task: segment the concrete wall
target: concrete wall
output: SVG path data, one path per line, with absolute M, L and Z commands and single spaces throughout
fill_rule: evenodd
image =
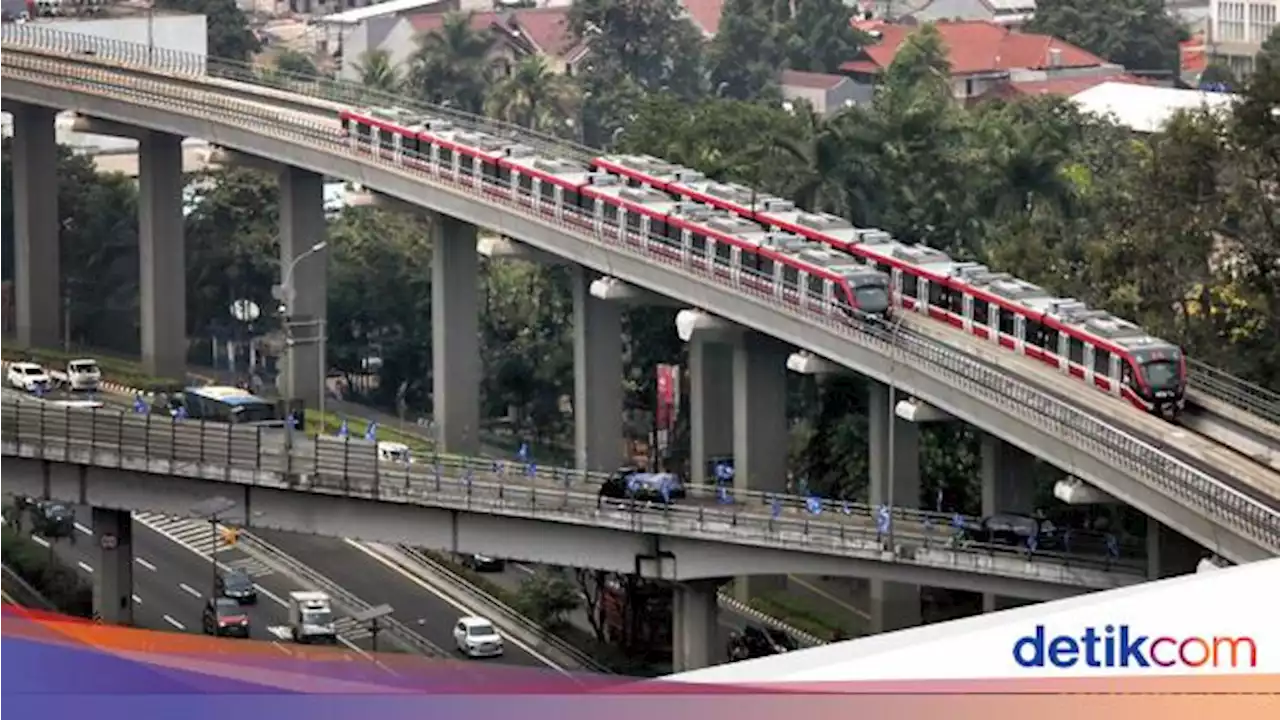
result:
M 43 26 L 62 31 L 133 43 L 148 44 L 149 37 L 155 48 L 196 54 L 207 57 L 207 18 L 202 15 L 157 14 L 151 18 L 139 17 L 96 19 L 54 19 L 42 22 Z

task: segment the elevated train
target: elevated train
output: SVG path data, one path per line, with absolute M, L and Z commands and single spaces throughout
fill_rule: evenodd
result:
M 339 121 L 355 149 L 372 150 L 408 164 L 428 165 L 459 180 L 468 179 L 480 190 L 523 199 L 539 212 L 592 225 L 598 233 L 617 232 L 618 240 L 683 259 L 687 252 L 706 261 L 702 271 L 727 276 L 737 273 L 745 284 L 758 277 L 761 292 L 782 286 L 784 299 L 792 304 L 837 303 L 849 316 L 884 318 L 895 305 L 947 323 L 1003 348 L 1029 356 L 1146 411 L 1172 419 L 1184 408 L 1186 358 L 1178 346 L 1150 335 L 1135 324 L 973 262 L 956 261 L 935 248 L 899 243 L 883 230 L 857 228 L 839 216 L 803 211 L 788 201 L 741 186 L 717 182 L 696 171 L 645 156 L 607 156 L 594 159 L 590 165 L 540 155 L 509 140 L 453 126 L 451 122 L 394 109 L 342 110 Z M 648 236 L 669 241 L 657 247 L 642 239 Z

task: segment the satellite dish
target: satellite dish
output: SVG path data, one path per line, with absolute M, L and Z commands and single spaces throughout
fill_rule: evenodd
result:
M 230 306 L 230 314 L 237 320 L 244 323 L 251 323 L 257 320 L 261 314 L 260 306 L 251 300 L 245 299 L 240 299 L 233 302 Z

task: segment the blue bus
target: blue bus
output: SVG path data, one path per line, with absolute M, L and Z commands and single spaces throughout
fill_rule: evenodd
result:
M 240 388 L 228 386 L 187 387 L 183 392 L 182 403 L 188 418 L 235 424 L 248 424 L 274 426 L 284 426 L 285 415 L 279 403 L 258 397 Z

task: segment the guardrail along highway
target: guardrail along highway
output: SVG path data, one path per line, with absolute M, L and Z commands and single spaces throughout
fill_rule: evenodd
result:
M 340 131 L 331 101 L 208 75 L 205 59 L 9 24 L 3 29 L 7 100 L 38 108 L 72 108 L 89 116 L 152 131 L 143 147 L 144 172 L 163 172 L 154 149 L 166 137 L 196 137 L 287 167 L 283 236 L 294 258 L 315 238 L 300 208 L 321 175 L 338 177 L 438 214 L 437 297 L 437 415 L 443 417 L 445 447 L 467 443 L 467 427 L 475 428 L 474 307 L 468 307 L 467 273 L 474 281 L 474 227 L 482 227 L 646 291 L 690 305 L 756 334 L 735 345 L 734 361 L 748 363 L 747 373 L 733 373 L 737 417 L 733 441 L 741 481 L 760 489 L 780 486 L 776 389 L 783 358 L 777 347 L 797 348 L 877 380 L 1082 478 L 1224 557 L 1243 563 L 1280 553 L 1280 478 L 1266 454 L 1276 441 L 1273 395 L 1206 368 L 1193 367 L 1191 400 L 1210 416 L 1209 425 L 1176 427 L 1122 406 L 1014 353 L 997 353 L 972 336 L 916 317 L 888 330 L 850 322 L 835 304 L 772 278 L 723 270 L 690 240 L 649 237 L 558 203 L 536 202 L 495 181 L 407 153 L 374 157 Z M 1073 558 L 1024 560 L 968 548 L 938 548 L 925 525 L 912 532 L 901 519 L 898 547 L 888 548 L 851 522 L 702 507 L 606 510 L 590 495 L 565 487 L 557 510 L 545 491 L 466 467 L 462 476 L 424 478 L 408 470 L 401 488 L 387 482 L 376 462 L 353 473 L 345 458 L 337 475 L 325 442 L 315 443 L 312 458 L 255 445 L 251 453 L 238 438 L 182 434 L 191 447 L 162 449 L 148 429 L 142 445 L 99 447 L 97 430 L 86 455 L 69 419 L 62 434 L 22 429 L 5 451 L 25 461 L 40 458 L 47 472 L 62 460 L 113 470 L 86 474 L 83 491 L 112 474 L 118 507 L 174 501 L 123 489 L 160 471 L 212 483 L 236 483 L 261 504 L 286 493 L 295 506 L 291 522 L 313 532 L 375 537 L 335 527 L 350 522 L 351 497 L 361 494 L 382 512 L 451 508 L 453 536 L 418 544 L 452 548 L 498 532 L 483 523 L 546 528 L 592 528 L 616 556 L 569 564 L 618 568 L 674 579 L 707 577 L 737 547 L 770 548 L 780 572 L 792 572 L 798 554 L 818 572 L 823 558 L 841 557 L 840 571 L 910 583 L 962 587 L 1027 597 L 1121 584 L 1139 576 L 1120 567 L 1086 567 Z M 618 318 L 592 308 L 581 272 L 575 291 L 575 323 L 587 322 L 577 342 L 579 454 L 583 466 L 605 466 L 601 449 L 616 441 L 618 366 L 594 346 Z M 181 277 L 181 271 L 144 276 L 144 345 L 154 357 L 184 336 L 159 277 Z M 323 312 L 323 272 L 309 277 L 300 314 Z M 25 179 L 47 184 L 31 148 L 14 162 Z M 1237 452 L 1218 417 L 1248 434 L 1256 451 Z M 883 496 L 887 472 L 873 469 L 873 500 L 901 505 L 909 501 Z M 173 221 L 156 182 L 144 183 L 157 196 L 143 205 Z M 24 218 L 47 207 L 27 196 L 16 211 Z M 313 368 L 315 349 L 304 349 L 289 361 Z M 663 536 L 662 549 L 640 548 L 635 538 Z M 547 156 L 564 156 L 560 149 L 520 136 Z M 204 456 L 210 446 L 228 448 L 222 465 Z M 29 132 L 38 113 L 24 111 L 17 132 Z M 153 222 L 144 246 L 158 249 Z M 742 566 L 753 572 L 770 572 L 766 562 Z M 899 481 L 897 490 L 909 497 L 912 483 Z

